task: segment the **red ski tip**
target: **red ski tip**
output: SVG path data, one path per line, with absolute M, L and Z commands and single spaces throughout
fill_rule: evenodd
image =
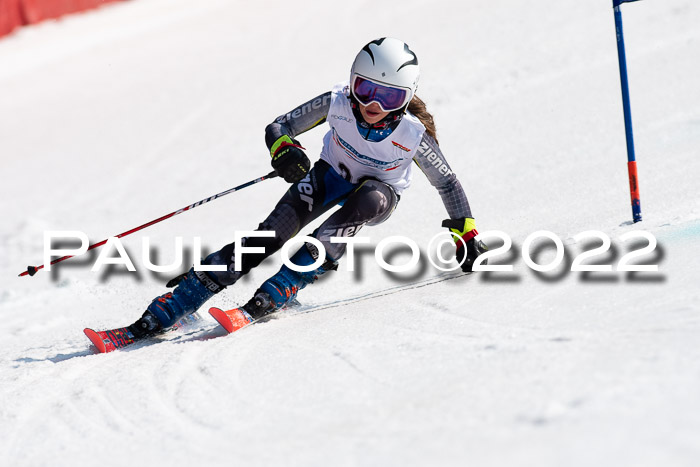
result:
M 101 353 L 105 353 L 113 351 L 117 349 L 122 348 L 134 343 L 135 339 L 128 328 L 120 328 L 103 331 L 95 331 L 87 327 L 84 331 L 86 335 Z
M 85 328 L 84 331 L 85 334 L 90 340 L 100 353 L 106 353 L 114 349 L 113 345 L 110 350 L 107 350 L 107 347 L 101 336 L 95 331 L 89 328 Z
M 225 311 L 215 307 L 209 309 L 210 315 L 222 326 L 223 326 L 229 334 L 245 326 L 250 322 L 243 312 L 238 309 L 227 310 Z

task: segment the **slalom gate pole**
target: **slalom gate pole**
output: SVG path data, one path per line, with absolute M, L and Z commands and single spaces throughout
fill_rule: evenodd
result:
M 613 4 L 617 41 L 622 96 L 628 160 L 628 170 L 632 210 L 633 216 L 633 222 L 638 222 L 642 220 L 640 197 L 639 187 L 633 137 L 631 112 L 628 80 L 622 22 L 622 15 L 620 9 L 620 4 L 638 0 L 613 0 Z
M 271 178 L 278 177 L 277 173 L 274 171 L 263 176 L 245 183 L 199 201 L 195 203 L 134 228 L 115 236 L 117 238 L 121 238 L 160 222 L 192 209 L 216 199 Z M 27 270 L 19 274 L 19 277 L 28 275 L 33 276 L 38 270 L 43 269 L 46 265 L 28 266 Z M 86 251 L 92 250 L 105 244 L 109 239 L 105 239 L 88 247 Z M 70 255 L 56 259 L 49 264 L 53 265 L 73 257 L 75 255 Z

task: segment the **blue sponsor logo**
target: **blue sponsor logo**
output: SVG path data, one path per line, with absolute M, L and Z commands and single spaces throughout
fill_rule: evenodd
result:
M 362 154 L 357 151 L 348 143 L 339 136 L 335 128 L 333 128 L 333 139 L 338 146 L 342 148 L 347 155 L 356 162 L 363 165 L 379 169 L 385 171 L 393 170 L 401 165 L 405 158 L 400 158 L 390 161 L 382 161 Z

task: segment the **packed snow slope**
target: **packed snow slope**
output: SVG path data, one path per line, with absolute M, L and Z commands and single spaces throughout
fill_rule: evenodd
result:
M 693 0 L 644 1 L 623 6 L 644 222 L 632 225 L 613 13 L 609 0 L 384 2 L 137 0 L 28 28 L 0 41 L 0 324 L 0 460 L 7 466 L 157 465 L 419 466 L 497 465 L 578 466 L 603 465 L 697 465 L 700 458 L 700 206 L 697 189 L 700 172 L 700 4 Z M 160 265 L 172 261 L 178 235 L 190 251 L 197 236 L 209 252 L 233 240 L 234 231 L 255 229 L 287 188 L 282 179 L 271 180 L 200 207 L 123 240 L 139 273 L 125 273 L 123 268 L 90 272 L 95 256 L 31 277 L 16 277 L 28 264 L 41 265 L 46 230 L 80 230 L 96 242 L 270 171 L 262 129 L 277 116 L 348 78 L 351 61 L 364 43 L 381 36 L 401 37 L 418 53 L 422 70 L 419 92 L 436 118 L 442 150 L 465 187 L 480 231 L 501 230 L 513 239 L 512 249 L 492 262 L 513 264 L 513 271 L 475 274 L 350 305 L 284 316 L 225 337 L 204 309 L 202 325 L 176 339 L 104 355 L 95 354 L 81 329 L 115 327 L 133 322 L 172 274 L 153 275 L 143 266 L 141 240 L 147 235 Z M 373 260 L 372 245 L 391 235 L 408 235 L 425 251 L 446 213 L 436 192 L 419 172 L 388 223 L 361 231 L 373 241 L 358 257 L 354 273 L 341 261 L 341 269 L 299 294 L 303 304 L 320 304 L 436 277 L 440 272 L 428 264 L 398 278 L 385 273 Z M 597 230 L 612 238 L 612 250 L 584 263 L 613 264 L 647 242 L 619 239 L 631 230 L 651 232 L 659 246 L 632 262 L 659 265 L 658 272 L 570 272 L 573 257 L 602 243 L 592 237 L 575 242 L 577 233 Z M 520 256 L 525 238 L 538 230 L 552 231 L 566 245 L 565 261 L 551 272 L 536 273 Z M 221 307 L 239 306 L 282 263 L 278 254 L 209 303 Z M 318 156 L 325 127 L 300 137 L 313 160 Z M 533 258 L 543 265 L 555 258 L 551 240 L 530 247 Z M 409 256 L 399 251 L 391 260 L 400 265 Z

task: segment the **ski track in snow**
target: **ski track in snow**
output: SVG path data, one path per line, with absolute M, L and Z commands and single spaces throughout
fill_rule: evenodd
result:
M 631 225 L 614 25 L 609 1 L 543 3 L 448 1 L 432 4 L 420 1 L 344 5 L 342 16 L 324 1 L 248 3 L 137 0 L 22 29 L 0 41 L 0 134 L 2 162 L 0 248 L 0 458 L 5 466 L 122 465 L 125 460 L 143 465 L 382 465 L 695 466 L 700 458 L 700 277 L 696 264 L 700 252 L 699 145 L 700 6 L 690 0 L 623 4 L 623 12 L 644 223 Z M 25 266 L 42 262 L 44 230 L 84 230 L 94 242 L 269 172 L 262 135 L 265 124 L 348 76 L 351 59 L 364 43 L 383 34 L 405 39 L 420 56 L 422 71 L 419 92 L 435 115 L 443 151 L 467 192 L 481 231 L 503 230 L 513 238 L 513 250 L 498 261 L 515 265 L 512 273 L 478 273 L 405 291 L 364 253 L 355 272 L 340 270 L 301 292 L 299 300 L 315 309 L 291 311 L 227 336 L 202 309 L 203 320 L 188 329 L 108 355 L 96 355 L 81 330 L 129 325 L 165 287 L 141 267 L 140 237 L 123 240 L 141 275 L 94 274 L 83 264 L 18 279 Z M 164 265 L 173 259 L 173 237 L 201 236 L 209 251 L 230 242 L 234 231 L 253 229 L 277 202 L 287 185 L 275 178 L 146 230 Z M 648 230 L 659 240 L 656 252 L 643 259 L 660 263 L 658 273 L 573 273 L 565 271 L 582 247 L 572 240 L 577 233 L 594 229 L 611 236 L 614 250 L 599 259 L 613 265 L 629 250 L 618 238 L 631 230 Z M 424 249 L 445 216 L 438 194 L 418 172 L 389 222 L 363 231 L 375 243 L 390 235 L 409 235 Z M 556 233 L 566 246 L 567 259 L 560 269 L 542 275 L 528 269 L 519 254 L 528 234 L 543 229 Z M 241 304 L 281 264 L 277 255 L 206 305 L 228 308 Z M 324 128 L 299 137 L 313 160 L 319 152 Z M 411 279 L 422 284 L 439 276 L 429 266 Z M 543 248 L 538 261 L 549 262 L 553 250 Z

